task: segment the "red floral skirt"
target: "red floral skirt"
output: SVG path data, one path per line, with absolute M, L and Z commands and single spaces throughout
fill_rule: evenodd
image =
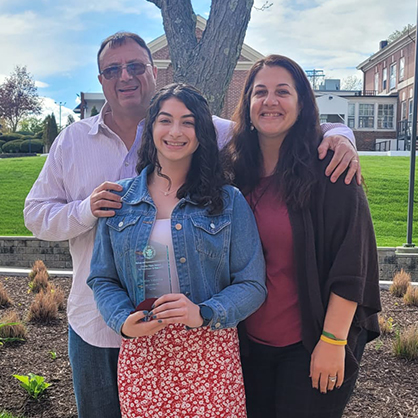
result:
M 236 327 L 232 328 L 212 331 L 208 327 L 188 330 L 182 325 L 175 324 L 168 326 L 154 335 L 132 339 L 123 339 L 119 356 L 118 373 L 118 383 L 121 408 L 123 418 L 155 418 L 159 417 L 188 418 L 246 418 L 245 396 L 239 351 L 239 345 Z

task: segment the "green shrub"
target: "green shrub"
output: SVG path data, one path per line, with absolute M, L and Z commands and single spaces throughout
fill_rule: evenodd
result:
M 17 140 L 9 141 L 2 146 L 2 149 L 3 153 L 19 153 L 20 151 L 20 145 L 21 145 L 23 141 L 21 139 Z
M 23 138 L 23 136 L 15 133 L 11 134 L 8 134 L 2 135 L 1 139 L 7 142 L 16 140 L 20 139 L 21 141 Z
M 36 132 L 35 137 L 37 139 L 42 139 L 43 133 L 43 131 L 41 131 L 37 133 Z
M 6 142 L 7 141 L 0 140 L 0 153 L 2 151 L 2 147 Z
M 20 152 L 24 153 L 28 153 L 29 151 L 33 153 L 41 153 L 43 150 L 43 142 L 40 140 L 35 139 L 31 139 L 30 144 L 28 140 L 23 141 L 20 146 Z M 30 151 L 29 148 L 29 144 L 30 146 Z
M 18 134 L 22 136 L 32 136 L 34 135 L 33 132 L 27 131 L 16 131 L 16 134 Z

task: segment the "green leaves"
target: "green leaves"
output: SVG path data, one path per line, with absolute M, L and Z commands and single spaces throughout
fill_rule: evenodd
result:
M 29 373 L 27 376 L 23 375 L 12 375 L 20 381 L 21 387 L 25 389 L 30 396 L 35 399 L 42 395 L 42 394 L 51 384 L 45 382 L 45 378 L 41 376 L 33 374 L 34 373 Z

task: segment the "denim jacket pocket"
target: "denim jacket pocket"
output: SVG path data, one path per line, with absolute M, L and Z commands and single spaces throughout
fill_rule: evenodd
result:
M 107 219 L 106 223 L 109 227 L 117 232 L 121 232 L 122 231 L 127 227 L 136 224 L 140 217 L 140 213 L 129 213 L 125 214 L 119 214 L 121 215 L 116 214 L 116 215 Z
M 229 242 L 231 231 L 231 219 L 230 215 L 221 215 L 219 216 L 192 216 L 191 219 L 193 226 L 194 237 L 197 250 L 211 258 L 216 258 L 222 255 L 227 249 L 227 243 Z

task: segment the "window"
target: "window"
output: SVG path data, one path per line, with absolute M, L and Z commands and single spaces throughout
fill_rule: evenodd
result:
M 358 127 L 361 128 L 374 128 L 374 105 L 372 104 L 360 104 L 359 107 L 359 120 Z
M 411 99 L 409 100 L 408 113 L 408 120 L 411 121 L 412 121 L 413 109 L 413 99 Z
M 377 72 L 376 74 L 375 72 L 374 88 L 375 92 L 377 93 L 379 90 L 379 73 Z
M 355 104 L 353 103 L 349 103 L 348 106 L 348 114 L 347 125 L 352 129 L 354 129 L 355 125 Z
M 393 129 L 394 111 L 394 105 L 392 104 L 379 104 L 378 107 L 378 124 L 377 128 L 380 129 Z
M 403 101 L 401 104 L 401 120 L 403 120 L 407 118 L 406 111 L 406 101 Z
M 402 81 L 404 79 L 405 63 L 405 57 L 401 57 L 399 63 L 399 81 Z
M 387 88 L 387 68 L 385 68 L 383 69 L 382 82 L 382 90 L 386 90 Z
M 392 64 L 390 68 L 390 89 L 394 89 L 396 86 L 396 63 L 394 64 Z

